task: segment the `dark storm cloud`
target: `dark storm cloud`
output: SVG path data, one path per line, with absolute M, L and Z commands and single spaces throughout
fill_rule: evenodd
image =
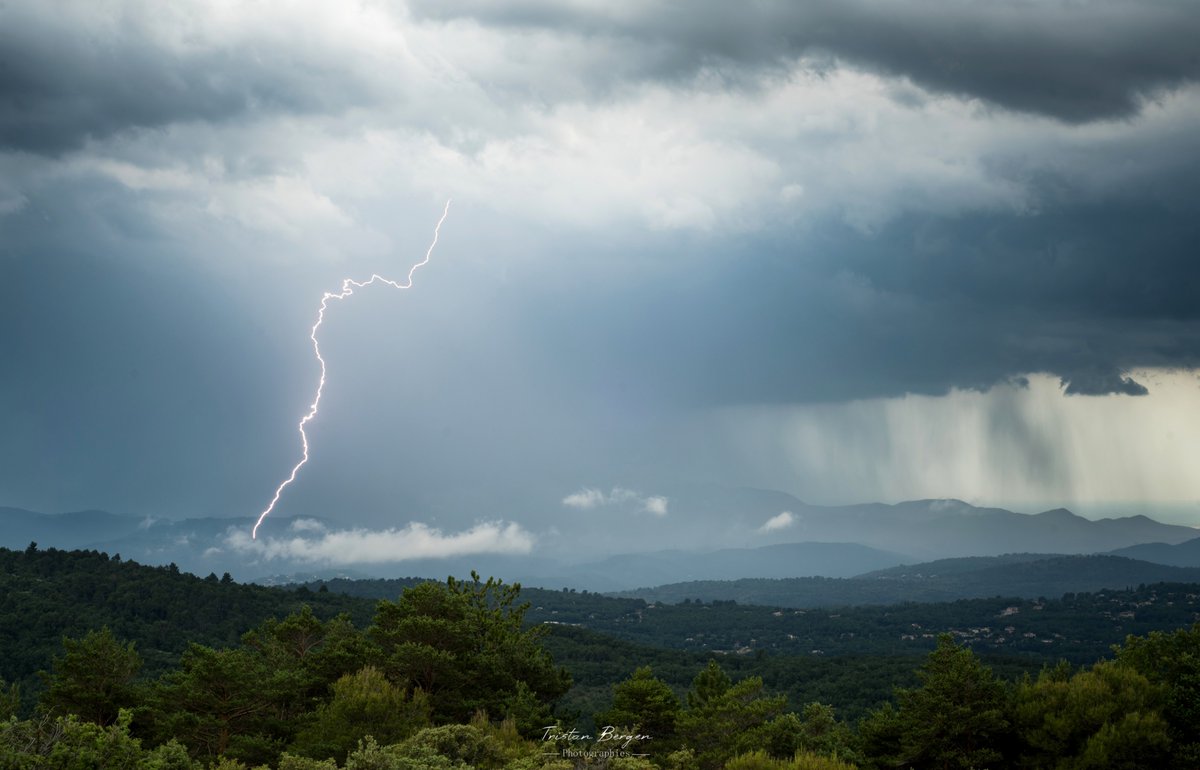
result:
M 576 295 L 549 320 L 539 315 L 529 322 L 550 338 L 568 368 L 614 392 L 644 392 L 698 406 L 850 400 L 913 393 L 937 395 L 956 387 L 984 390 L 1034 371 L 1060 376 L 1067 394 L 1144 394 L 1147 389 L 1124 373 L 1141 367 L 1190 367 L 1200 365 L 1200 309 L 1193 300 L 1200 288 L 1200 229 L 1191 209 L 1116 204 L 1067 208 L 1035 215 L 907 216 L 870 235 L 832 224 L 790 245 L 761 241 L 733 246 L 704 272 L 679 284 L 630 282 L 641 287 L 598 298 L 595 305 Z M 530 307 L 554 307 L 553 298 Z M 612 307 L 629 308 L 613 318 Z
M 680 4 L 579 5 L 537 1 L 499 4 L 467 0 L 452 2 L 415 2 L 418 12 L 434 18 L 476 18 L 480 23 L 539 29 L 608 39 L 621 51 L 606 69 L 591 74 L 601 81 L 640 65 L 644 76 L 670 78 L 689 77 L 705 66 L 732 74 L 739 67 L 771 67 L 805 54 L 826 54 L 890 74 L 907 77 L 929 89 L 983 100 L 1015 111 L 1042 114 L 1073 123 L 1134 114 L 1147 98 L 1200 78 L 1200 60 L 1195 41 L 1200 38 L 1200 15 L 1191 4 L 1166 0 L 1154 2 L 932 2 L 898 3 L 846 0 L 799 3 L 777 2 L 742 4 L 717 0 Z
M 125 18 L 98 32 L 84 23 L 71 23 L 70 10 L 33 12 L 0 5 L 0 148 L 52 155 L 81 147 L 88 139 L 104 139 L 130 128 L 154 128 L 185 121 L 222 122 L 256 110 L 306 112 L 335 110 L 363 100 L 368 88 L 347 71 L 301 49 L 284 50 L 266 40 L 259 46 L 169 46 L 158 40 L 134 18 Z
M 846 233 L 832 233 L 820 246 L 825 270 L 849 270 L 883 297 L 905 297 L 912 310 L 893 327 L 910 329 L 913 335 L 898 343 L 897 370 L 936 378 L 922 391 L 936 391 L 938 386 L 983 386 L 1023 372 L 1041 371 L 1061 376 L 1066 394 L 1146 394 L 1146 387 L 1122 374 L 1134 368 L 1200 365 L 1200 309 L 1194 299 L 1200 289 L 1200 224 L 1189 194 L 1165 203 L 1119 199 L 1089 204 L 1061 205 L 1039 213 L 1019 216 L 995 214 L 902 218 L 872 237 L 856 238 Z M 930 349 L 943 351 L 940 357 L 929 356 Z
M 1200 264 L 1194 259 L 1200 248 L 1200 211 L 1190 200 L 1196 191 L 1181 191 L 1180 199 L 1161 204 L 1116 199 L 1100 204 L 1068 204 L 1031 214 L 981 213 L 951 217 L 915 216 L 902 217 L 873 236 L 858 238 L 840 228 L 830 229 L 820 243 L 820 259 L 829 270 L 844 269 L 863 275 L 877 288 L 926 300 L 956 296 L 985 307 L 1012 307 L 1015 316 L 1022 309 L 1084 319 L 1160 319 L 1187 322 L 1199 321 Z
M 1101 395 L 1113 393 L 1134 396 L 1141 396 L 1148 395 L 1149 391 L 1145 386 L 1130 377 L 1124 376 L 1116 370 L 1094 371 L 1075 373 L 1062 377 L 1062 384 L 1066 395 Z
M 563 497 L 582 487 L 659 490 L 659 475 L 720 479 L 735 454 L 695 420 L 716 406 L 813 404 L 812 413 L 837 412 L 845 401 L 977 389 L 1049 372 L 1067 394 L 1145 394 L 1133 369 L 1200 366 L 1200 147 L 1194 87 L 1137 114 L 1146 99 L 1196 79 L 1200 16 L 1181 3 L 687 3 L 683 4 L 421 3 L 419 15 L 364 19 L 346 35 L 328 4 L 237 5 L 230 18 L 206 27 L 208 6 L 11 4 L 0 5 L 0 343 L 7 356 L 0 377 L 0 503 L 49 508 L 108 506 L 158 514 L 257 513 L 299 452 L 296 421 L 310 404 L 317 371 L 307 336 L 321 292 L 419 254 L 437 211 L 428 191 L 445 187 L 456 199 L 434 261 L 402 299 L 366 292 L 336 309 L 321 338 L 331 371 L 312 456 L 283 510 L 397 527 L 413 518 L 462 532 L 475 514 L 560 525 Z M 995 461 L 1049 487 L 1072 472 L 1054 432 L 1016 396 L 995 392 L 986 430 L 997 438 Z M 792 72 L 838 64 L 899 77 L 879 92 L 869 75 L 774 79 Z M 892 439 L 852 420 L 846 429 L 871 458 L 887 458 Z M 930 99 L 943 92 L 1061 122 Z M 792 126 L 792 104 L 812 97 L 813 124 Z M 472 16 L 492 29 L 426 22 Z M 1120 115 L 1111 125 L 1070 125 Z

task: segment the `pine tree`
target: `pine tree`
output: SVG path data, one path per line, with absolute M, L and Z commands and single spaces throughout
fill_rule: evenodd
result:
M 942 770 L 967 770 L 995 765 L 1003 758 L 1001 748 L 1008 738 L 1007 697 L 1005 687 L 971 650 L 958 646 L 949 634 L 941 634 L 935 649 L 918 672 L 922 687 L 897 691 L 898 719 L 901 730 L 900 753 L 903 762 L 909 766 Z
M 380 601 L 369 637 L 381 649 L 383 668 L 390 680 L 411 692 L 418 688 L 429 696 L 435 723 L 466 722 L 479 710 L 499 718 L 519 711 L 526 723 L 519 728 L 530 734 L 549 723 L 549 705 L 570 688 L 570 677 L 566 670 L 556 666 L 539 642 L 545 627 L 523 629 L 523 618 L 529 604 L 516 604 L 521 587 L 489 578 L 485 583 L 473 572 L 471 582 L 449 578 L 446 584 L 424 583 L 405 590 L 397 602 Z M 529 693 L 542 708 L 530 711 Z
M 116 639 L 106 625 L 100 631 L 90 631 L 81 639 L 63 638 L 64 655 L 54 659 L 51 674 L 40 672 L 48 687 L 40 701 L 41 707 L 49 713 L 57 715 L 74 714 L 87 721 L 106 726 L 115 723 L 121 708 L 133 705 L 137 699 L 134 680 L 141 668 L 142 660 L 136 651 L 133 643 L 123 644 Z
M 638 668 L 631 677 L 613 686 L 613 703 L 611 708 L 595 715 L 597 725 L 611 725 L 626 728 L 651 737 L 655 754 L 662 754 L 676 747 L 676 724 L 681 711 L 680 700 L 667 684 L 654 676 L 652 669 L 648 666 Z

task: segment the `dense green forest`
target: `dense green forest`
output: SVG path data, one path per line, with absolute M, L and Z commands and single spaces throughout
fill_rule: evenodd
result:
M 647 646 L 739 657 L 781 653 L 792 656 L 900 655 L 919 656 L 931 650 L 939 633 L 947 633 L 984 655 L 1033 659 L 1034 665 L 1064 659 L 1078 664 L 1094 662 L 1129 635 L 1190 625 L 1200 611 L 1200 586 L 1193 584 L 1155 584 L 1089 593 L 1069 593 L 1053 599 L 1023 599 L 1003 596 L 932 603 L 907 602 L 881 606 L 795 608 L 782 606 L 745 605 L 732 601 L 697 602 L 685 597 L 678 604 L 650 603 L 638 598 L 617 598 L 585 592 L 524 589 L 523 597 L 532 604 L 527 617 L 532 621 L 584 628 Z M 380 580 L 337 580 L 308 584 L 308 588 L 373 598 L 392 598 L 414 581 Z
M 689 623 L 713 622 L 712 634 L 732 633 L 739 624 L 789 622 L 821 628 L 841 617 L 820 617 L 729 603 L 667 607 L 580 593 L 522 589 L 494 580 L 403 581 L 381 599 L 348 596 L 329 586 L 272 589 L 133 564 L 96 553 L 30 549 L 0 552 L 0 768 L 354 769 L 611 767 L 691 769 L 950 767 L 1196 767 L 1200 758 L 1200 627 L 1169 626 L 1170 608 L 1200 593 L 1196 586 L 1158 586 L 1033 603 L 907 605 L 897 623 L 926 619 L 910 654 L 795 654 L 764 644 L 744 653 L 639 644 L 664 632 L 626 633 L 624 640 L 575 623 L 654 627 L 658 616 L 675 635 Z M 938 622 L 967 629 L 978 610 L 1010 625 L 1027 613 L 1035 624 L 1057 617 L 1072 638 L 1138 628 L 1122 607 L 1136 598 L 1143 624 L 1161 623 L 1161 629 L 1124 637 L 1104 662 L 1090 657 L 1082 667 L 1031 651 L 996 658 L 982 639 L 938 629 Z M 880 623 L 880 643 L 897 628 L 884 614 L 857 615 L 855 636 Z

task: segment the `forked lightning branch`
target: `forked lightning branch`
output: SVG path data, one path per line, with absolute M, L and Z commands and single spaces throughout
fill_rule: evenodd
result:
M 314 353 L 320 367 L 320 375 L 314 398 L 307 412 L 299 421 L 298 430 L 301 438 L 302 458 L 295 464 L 287 478 L 278 485 L 269 504 L 260 514 L 252 530 L 252 539 L 256 539 L 258 530 L 265 519 L 276 507 L 284 490 L 294 482 L 300 469 L 309 461 L 309 442 L 305 426 L 317 416 L 326 381 L 326 363 L 321 353 L 318 337 L 318 332 L 323 323 L 330 302 L 343 300 L 354 294 L 355 289 L 364 288 L 378 282 L 396 289 L 411 289 L 414 274 L 417 269 L 427 264 L 438 242 L 441 226 L 449 213 L 450 201 L 448 199 L 436 225 L 433 238 L 422 260 L 411 267 L 403 284 L 374 273 L 368 280 L 356 281 L 350 278 L 344 279 L 338 292 L 325 292 L 320 303 L 316 321 L 310 332 Z

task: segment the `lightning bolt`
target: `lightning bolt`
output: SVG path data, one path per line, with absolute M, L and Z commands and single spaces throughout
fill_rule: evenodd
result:
M 269 504 L 260 514 L 252 530 L 252 539 L 256 539 L 258 529 L 269 514 L 274 510 L 284 490 L 295 481 L 299 470 L 309 461 L 309 442 L 305 426 L 317 416 L 321 399 L 326 382 L 326 363 L 321 354 L 317 333 L 324 321 L 330 301 L 343 300 L 352 295 L 357 288 L 364 288 L 378 282 L 400 290 L 411 288 L 414 273 L 429 262 L 433 251 L 437 244 L 441 227 L 449 212 L 451 200 L 447 200 L 443 211 L 435 227 L 433 238 L 422 260 L 411 267 L 403 284 L 376 274 L 364 281 L 356 281 L 350 278 L 343 279 L 340 292 L 324 292 L 320 303 L 316 321 L 310 332 L 314 353 L 320 367 L 320 377 L 314 398 L 307 413 L 300 420 L 298 426 L 302 447 L 302 456 L 292 469 L 288 477 L 278 485 Z

